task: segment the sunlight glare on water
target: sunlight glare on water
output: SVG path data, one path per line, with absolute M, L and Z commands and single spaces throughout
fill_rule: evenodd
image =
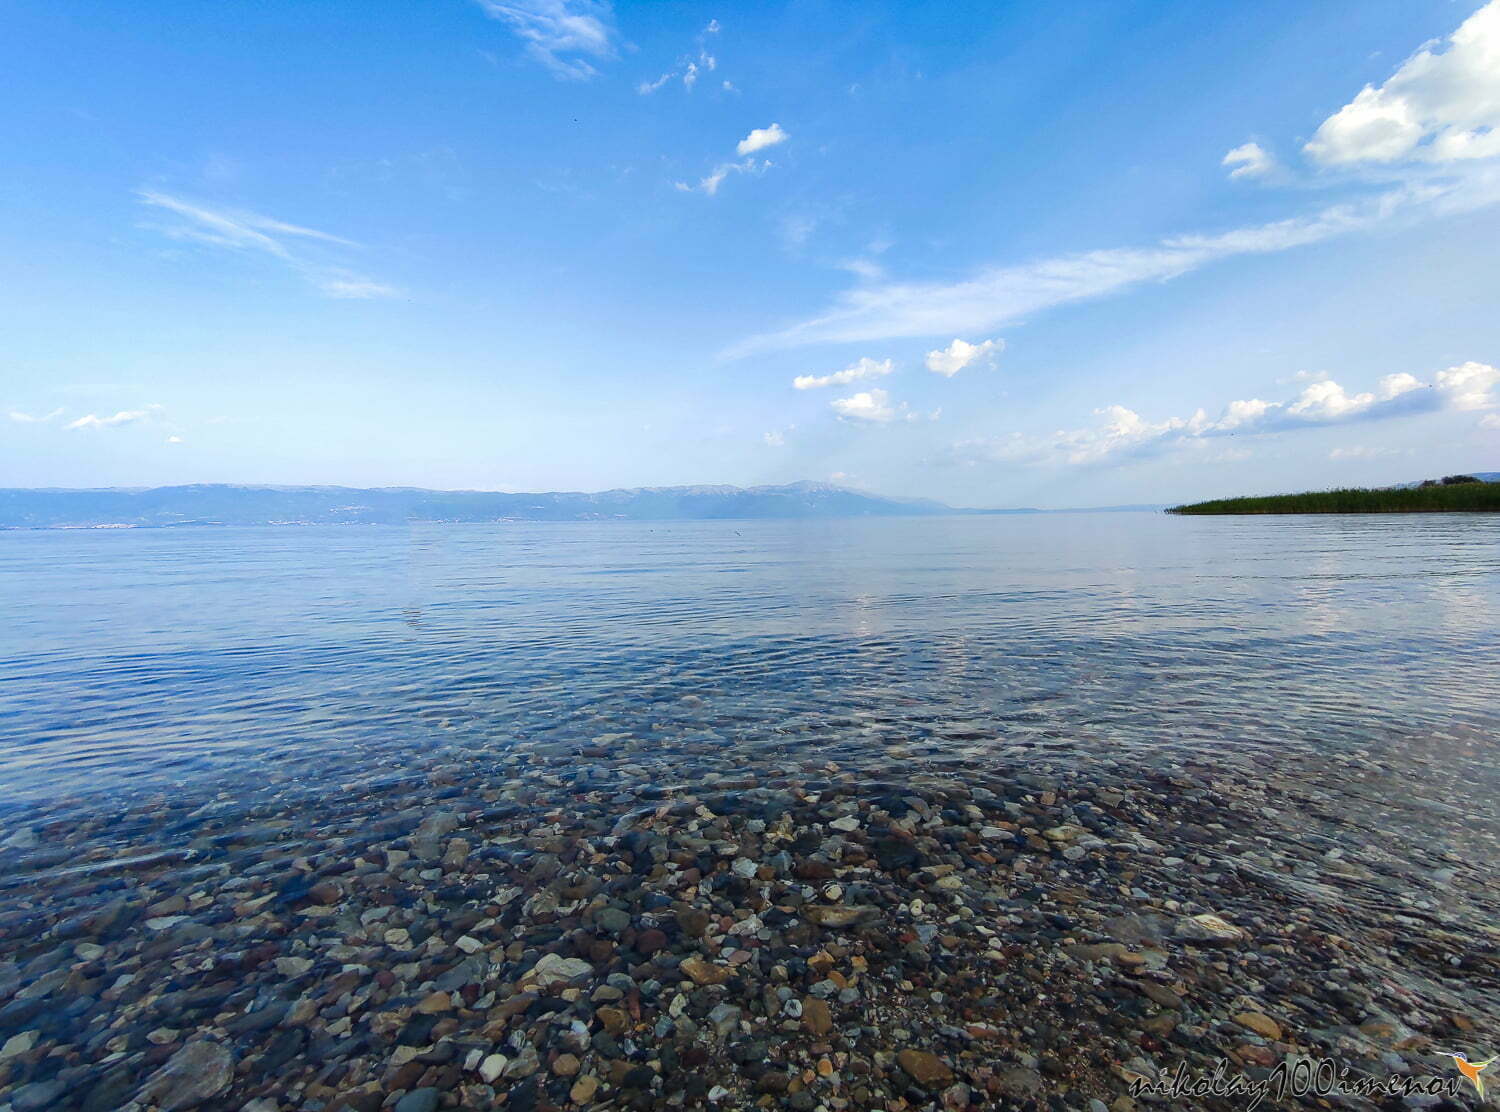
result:
M 0 633 L 0 779 L 10 805 L 173 785 L 253 792 L 268 768 L 310 790 L 378 758 L 399 768 L 401 753 L 570 738 L 607 717 L 623 729 L 646 729 L 662 709 L 712 692 L 712 720 L 748 762 L 761 747 L 781 746 L 788 723 L 822 722 L 826 753 L 877 773 L 894 738 L 938 760 L 1049 745 L 1139 751 L 1144 759 L 1229 745 L 1329 749 L 1453 731 L 1494 732 L 1500 686 L 1494 636 L 1500 617 L 1500 523 L 1482 517 L 1190 518 L 1124 513 L 860 520 L 12 532 L 0 539 L 7 619 Z

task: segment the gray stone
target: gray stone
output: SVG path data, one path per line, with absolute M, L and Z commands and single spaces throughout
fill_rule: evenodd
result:
M 625 911 L 611 907 L 605 907 L 596 912 L 594 918 L 595 924 L 603 931 L 616 936 L 623 934 L 631 926 L 631 917 Z
M 593 975 L 593 966 L 583 959 L 566 957 L 556 954 L 546 954 L 538 961 L 531 974 L 539 983 L 545 986 L 570 983 L 584 980 Z
M 170 1060 L 147 1081 L 137 1093 L 136 1101 L 159 1104 L 161 1112 L 192 1108 L 225 1090 L 233 1080 L 235 1057 L 228 1047 L 205 1039 L 188 1044 L 174 1054 Z
M 722 1003 L 715 1006 L 708 1014 L 708 1019 L 720 1036 L 726 1036 L 736 1029 L 742 1014 L 741 1008 Z
M 439 1106 L 441 1095 L 437 1088 L 429 1087 L 410 1091 L 397 1102 L 394 1107 L 394 1112 L 435 1112 Z

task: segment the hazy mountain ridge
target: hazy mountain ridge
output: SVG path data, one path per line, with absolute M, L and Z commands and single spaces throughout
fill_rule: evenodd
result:
M 806 481 L 776 486 L 741 487 L 714 485 L 617 489 L 599 492 L 534 492 L 441 491 L 406 487 L 371 488 L 202 484 L 142 489 L 0 489 L 0 528 L 81 528 L 233 525 L 390 524 L 425 521 L 444 522 L 622 520 L 695 520 L 745 518 L 817 518 L 1027 512 L 1032 510 L 989 511 L 956 509 L 932 500 L 888 498 L 827 484 Z
M 1486 483 L 1500 482 L 1500 472 L 1484 472 L 1473 471 L 1462 473 L 1470 477 Z M 1430 480 L 1416 480 L 1397 484 L 1397 489 L 1409 489 L 1421 487 L 1422 483 Z

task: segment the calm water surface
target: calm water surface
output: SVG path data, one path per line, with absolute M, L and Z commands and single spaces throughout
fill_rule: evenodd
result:
M 1475 760 L 1465 776 L 1482 808 L 1494 811 L 1494 743 L 1500 723 L 1500 520 L 1474 515 L 1193 519 L 1141 513 L 802 522 L 597 523 L 0 533 L 0 802 L 14 808 L 57 807 L 162 790 L 252 794 L 266 783 L 308 791 L 376 766 L 397 777 L 411 755 L 596 736 L 604 729 L 643 730 L 662 714 L 694 715 L 748 763 L 817 722 L 828 758 L 880 772 L 893 741 L 933 763 L 1061 746 L 1162 760 L 1225 749 L 1338 753 L 1369 746 L 1449 746 Z

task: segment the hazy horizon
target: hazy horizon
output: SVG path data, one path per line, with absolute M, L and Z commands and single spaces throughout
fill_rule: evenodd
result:
M 458 0 L 413 11 L 275 1 L 246 10 L 169 2 L 145 12 L 21 2 L 2 52 L 15 92 L 0 108 L 6 143 L 4 358 L 0 370 L 0 486 L 92 488 L 218 483 L 541 492 L 810 480 L 960 506 L 1099 506 L 1402 481 L 1495 466 L 1500 440 L 1500 328 L 1492 248 L 1500 229 L 1500 2 L 1272 2 L 1249 9 L 1099 3 L 960 11 L 902 5 L 672 8 L 588 0 Z

